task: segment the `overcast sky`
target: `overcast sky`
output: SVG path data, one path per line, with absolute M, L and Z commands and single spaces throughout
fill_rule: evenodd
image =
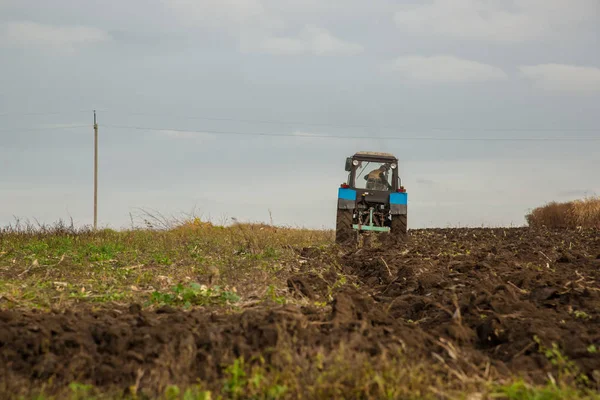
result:
M 275 223 L 319 228 L 334 226 L 337 189 L 345 179 L 344 158 L 359 150 L 387 151 L 399 156 L 403 183 L 409 191 L 409 227 L 522 225 L 527 210 L 552 200 L 562 201 L 600 193 L 600 1 L 594 0 L 442 0 L 426 1 L 302 0 L 0 0 L 0 225 L 14 222 L 14 216 L 48 223 L 72 217 L 79 226 L 93 221 L 93 148 L 92 109 L 97 109 L 100 129 L 99 224 L 124 228 L 141 208 L 178 216 L 191 211 L 220 223 L 232 217 L 242 220 L 269 221 L 269 209 Z M 355 139 L 318 136 L 351 136 Z

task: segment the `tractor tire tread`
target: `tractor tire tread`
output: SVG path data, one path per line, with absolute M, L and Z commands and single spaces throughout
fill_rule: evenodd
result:
M 336 243 L 341 244 L 349 244 L 355 241 L 354 237 L 356 234 L 352 228 L 353 216 L 353 210 L 337 210 L 336 227 Z
M 407 235 L 407 217 L 406 213 L 401 215 L 395 215 L 392 217 L 391 228 L 391 232 L 393 236 L 398 237 L 403 237 Z

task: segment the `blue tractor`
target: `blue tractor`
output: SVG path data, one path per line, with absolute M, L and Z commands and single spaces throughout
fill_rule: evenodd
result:
M 407 235 L 407 193 L 400 180 L 398 170 L 398 160 L 393 154 L 374 152 L 359 152 L 346 159 L 345 169 L 348 173 L 347 182 L 342 184 L 338 191 L 338 198 L 336 228 L 336 242 L 340 244 L 349 244 L 358 243 L 359 234 L 366 232 L 380 232 L 387 233 L 396 238 L 401 239 Z

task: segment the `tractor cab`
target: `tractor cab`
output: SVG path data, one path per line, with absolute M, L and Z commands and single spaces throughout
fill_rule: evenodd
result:
M 389 153 L 359 152 L 353 156 L 346 159 L 346 164 L 345 169 L 348 173 L 347 185 L 352 188 L 357 189 L 364 189 L 382 191 L 394 191 L 400 187 L 400 182 L 398 174 L 398 161 L 396 157 Z

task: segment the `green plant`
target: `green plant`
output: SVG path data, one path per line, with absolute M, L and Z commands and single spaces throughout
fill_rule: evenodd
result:
M 267 289 L 266 297 L 272 301 L 273 301 L 279 304 L 286 304 L 287 302 L 286 298 L 283 296 L 277 296 L 275 292 L 275 286 L 273 285 L 269 285 Z
M 72 393 L 71 399 L 75 400 L 82 399 L 91 399 L 90 393 L 93 389 L 93 386 L 88 384 L 82 384 L 77 382 L 73 382 L 69 384 L 69 388 Z
M 196 283 L 192 283 L 186 286 L 180 283 L 172 288 L 171 292 L 166 293 L 157 291 L 153 292 L 150 299 L 151 302 L 157 304 L 182 305 L 185 307 L 196 305 L 228 304 L 235 303 L 241 299 L 236 293 L 222 290 L 219 286 L 210 288 Z
M 245 361 L 243 357 L 239 357 L 230 365 L 225 368 L 225 379 L 223 383 L 223 392 L 235 399 L 240 398 L 265 399 L 272 400 L 279 399 L 287 393 L 288 387 L 280 381 L 280 377 L 276 374 L 271 373 L 264 368 L 264 359 L 259 356 L 257 365 L 249 366 Z
M 492 397 L 510 400 L 552 400 L 573 399 L 577 399 L 581 398 L 575 389 L 562 388 L 550 383 L 542 387 L 536 387 L 529 385 L 522 380 L 517 380 L 517 381 L 504 385 L 495 387 L 492 391 Z
M 543 345 L 538 335 L 534 336 L 534 340 L 538 345 L 539 350 L 550 362 L 553 365 L 557 368 L 559 381 L 569 381 L 573 379 L 582 383 L 587 383 L 588 379 L 586 375 L 581 374 L 576 364 L 561 352 L 558 345 L 553 341 L 551 349 Z
M 247 383 L 246 378 L 246 374 L 244 368 L 244 362 L 243 358 L 237 358 L 233 364 L 227 367 L 225 371 L 226 377 L 223 388 L 225 392 L 230 394 L 234 399 L 237 398 L 243 394 L 245 387 Z
M 577 310 L 573 312 L 576 318 L 587 319 L 591 319 L 591 316 L 585 312 Z
M 594 344 L 587 346 L 587 351 L 592 354 L 596 354 L 598 352 L 597 348 Z

